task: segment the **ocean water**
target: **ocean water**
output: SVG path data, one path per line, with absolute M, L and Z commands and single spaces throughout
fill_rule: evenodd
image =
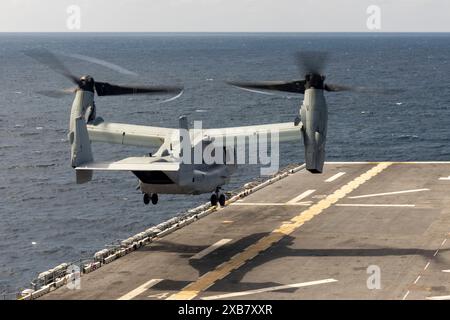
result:
M 327 50 L 330 54 L 325 72 L 328 82 L 349 85 L 404 89 L 399 94 L 387 95 L 351 93 L 326 93 L 329 109 L 329 126 L 327 146 L 327 161 L 385 160 L 450 160 L 449 132 L 450 116 L 450 90 L 448 78 L 450 73 L 450 34 L 128 34 L 0 34 L 0 292 L 13 292 L 24 287 L 40 272 L 59 264 L 90 256 L 108 244 L 127 237 L 165 220 L 180 212 L 208 201 L 209 195 L 189 196 L 161 195 L 157 206 L 143 206 L 141 194 L 135 190 L 137 180 L 130 172 L 95 173 L 94 182 L 76 186 L 73 171 L 70 166 L 67 133 L 71 96 L 55 99 L 39 95 L 37 91 L 69 87 L 72 83 L 23 54 L 27 49 L 44 48 L 63 54 L 81 54 L 110 62 L 137 73 L 137 76 L 122 74 L 100 65 L 67 57 L 62 59 L 75 74 L 91 74 L 95 79 L 125 84 L 184 84 L 185 92 L 178 100 L 158 105 L 158 97 L 100 97 L 96 98 L 97 114 L 108 121 L 160 126 L 176 127 L 181 114 L 187 115 L 190 121 L 202 119 L 204 128 L 293 121 L 302 97 L 281 95 L 271 96 L 250 93 L 225 85 L 226 80 L 285 80 L 302 78 L 293 55 L 300 50 Z M 150 151 L 140 148 L 95 143 L 93 149 L 97 161 L 142 155 Z M 300 137 L 298 142 L 283 144 L 280 149 L 281 166 L 304 160 Z M 231 190 L 260 175 L 258 166 L 241 166 L 226 189 Z

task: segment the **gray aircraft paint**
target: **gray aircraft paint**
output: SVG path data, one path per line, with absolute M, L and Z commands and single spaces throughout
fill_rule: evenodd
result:
M 180 170 L 163 172 L 173 183 L 163 184 L 156 184 L 139 182 L 141 191 L 149 194 L 153 193 L 190 194 L 199 194 L 213 191 L 217 188 L 227 183 L 236 169 L 236 161 L 235 158 L 233 164 L 219 164 L 215 165 L 197 164 L 180 164 Z M 94 93 L 89 91 L 78 89 L 75 96 L 72 106 L 69 127 L 69 141 L 71 145 L 71 164 L 73 168 L 93 162 L 93 158 L 86 120 L 91 113 L 95 113 L 94 97 Z M 179 161 L 180 157 L 179 153 L 182 137 L 180 133 L 178 141 L 166 141 L 153 156 L 163 162 Z M 88 182 L 92 180 L 93 170 L 76 170 L 76 182 L 80 184 Z M 179 123 L 180 129 L 188 129 L 187 121 L 186 117 L 180 117 Z M 195 143 L 204 143 L 201 139 Z
M 303 125 L 302 132 L 305 150 L 305 161 L 307 170 L 308 170 L 314 173 L 321 173 L 323 170 L 325 155 L 325 148 L 327 129 L 328 113 L 326 101 L 324 95 L 324 91 L 321 89 L 310 88 L 305 90 L 303 104 L 301 105 L 300 112 L 301 121 Z
M 68 136 L 71 147 L 71 164 L 73 168 L 85 163 L 92 162 L 93 158 L 89 136 L 86 125 L 85 114 L 88 109 L 94 110 L 94 93 L 89 91 L 77 90 L 72 106 L 69 125 L 69 132 Z M 93 172 L 91 171 L 76 171 L 76 179 L 77 183 L 84 183 L 92 180 Z

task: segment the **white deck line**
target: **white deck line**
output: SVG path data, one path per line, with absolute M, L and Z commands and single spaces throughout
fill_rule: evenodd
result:
M 325 164 L 350 164 L 348 165 L 357 164 L 371 164 L 385 162 L 390 162 L 394 164 L 450 164 L 450 161 L 407 161 L 403 162 L 399 161 L 369 161 L 349 162 L 341 161 L 343 162 L 335 161 L 337 162 L 332 161 L 334 162 L 325 162 Z
M 348 207 L 415 207 L 415 205 L 409 204 L 335 204 L 335 206 Z
M 315 189 L 310 189 L 297 196 L 290 200 L 285 203 L 288 204 L 292 204 L 297 203 L 301 200 L 307 197 L 316 191 Z
M 308 282 L 291 284 L 271 287 L 253 290 L 244 291 L 224 294 L 212 296 L 202 297 L 201 300 L 211 300 L 222 299 L 241 296 L 249 295 L 267 292 L 286 289 L 303 287 L 317 285 L 327 283 L 337 282 L 339 280 L 333 279 L 325 279 L 323 280 L 314 281 Z
M 428 297 L 425 299 L 430 300 L 450 300 L 450 295 L 446 295 L 448 296 L 438 296 Z
M 350 199 L 366 198 L 371 197 L 383 196 L 388 195 L 392 195 L 401 194 L 419 192 L 424 191 L 428 191 L 431 189 L 425 188 L 421 189 L 416 189 L 399 191 L 382 193 L 372 194 L 363 195 L 357 196 L 347 197 Z
M 117 300 L 130 300 L 136 297 L 144 292 L 150 288 L 163 280 L 164 279 L 152 279 L 140 286 L 124 295 L 118 298 Z
M 402 300 L 406 300 L 407 297 L 410 293 L 409 289 L 403 297 Z
M 340 172 L 336 174 L 325 180 L 325 182 L 332 182 L 336 180 L 347 173 L 343 172 Z
M 233 203 L 229 205 L 238 206 L 309 206 L 313 203 L 310 201 L 306 201 L 308 202 L 287 203 L 272 203 L 266 202 L 268 203 L 260 202 L 262 203 L 239 202 Z
M 195 260 L 197 259 L 201 259 L 212 252 L 216 250 L 220 247 L 232 241 L 232 239 L 223 239 L 218 241 L 209 247 L 199 252 L 190 258 Z

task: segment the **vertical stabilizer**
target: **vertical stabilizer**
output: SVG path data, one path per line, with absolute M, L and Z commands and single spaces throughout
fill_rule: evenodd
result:
M 75 121 L 74 139 L 72 145 L 72 167 L 76 168 L 77 167 L 88 163 L 93 161 L 93 157 L 89 137 L 85 120 L 83 117 L 78 117 Z M 92 180 L 92 171 L 90 170 L 88 171 L 76 171 L 76 182 L 79 184 L 87 182 Z
M 194 182 L 193 179 L 193 162 L 192 145 L 189 130 L 187 118 L 186 116 L 181 116 L 179 119 L 179 135 L 180 155 L 181 163 L 179 173 L 179 186 L 186 186 Z
M 72 106 L 69 129 L 70 127 L 69 137 L 69 141 L 71 145 L 71 165 L 74 169 L 79 166 L 93 161 L 93 157 L 85 117 L 85 113 L 89 106 L 93 106 L 93 93 L 87 91 L 77 90 L 76 96 Z M 76 181 L 78 184 L 85 183 L 92 180 L 92 171 L 76 171 Z

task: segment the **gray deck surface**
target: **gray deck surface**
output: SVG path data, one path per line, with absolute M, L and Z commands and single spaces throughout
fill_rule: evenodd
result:
M 42 299 L 224 299 L 422 299 L 433 297 L 450 296 L 450 219 L 450 180 L 440 179 L 450 176 L 450 163 L 327 163 L 323 174 L 317 175 L 302 170 L 167 236 L 82 277 L 80 290 L 69 290 L 65 286 L 46 295 Z M 304 199 L 294 199 L 303 193 Z

